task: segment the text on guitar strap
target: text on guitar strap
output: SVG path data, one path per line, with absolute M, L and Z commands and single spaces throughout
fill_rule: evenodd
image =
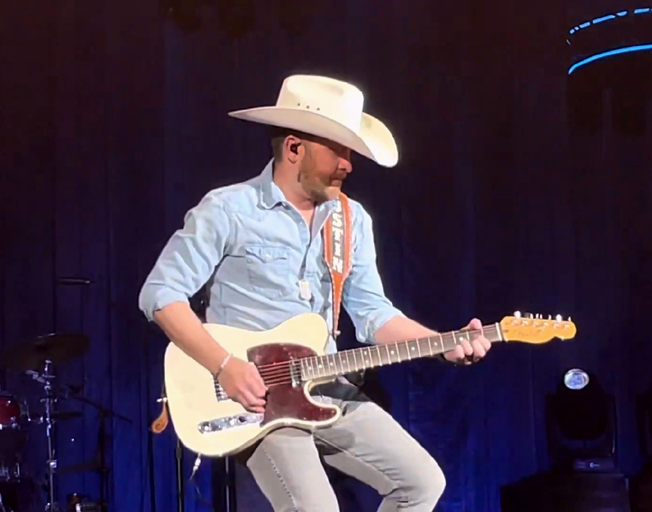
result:
M 350 272 L 352 264 L 352 216 L 349 202 L 346 195 L 340 194 L 334 210 L 327 220 L 323 230 L 324 236 L 324 251 L 325 259 L 331 275 L 333 298 L 333 324 L 332 335 L 335 340 L 339 334 L 338 330 L 340 309 L 344 283 Z

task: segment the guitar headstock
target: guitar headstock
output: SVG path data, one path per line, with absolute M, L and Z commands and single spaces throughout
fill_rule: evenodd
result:
M 554 339 L 558 339 L 567 340 L 575 337 L 577 329 L 571 319 L 565 320 L 559 315 L 554 318 L 551 316 L 544 318 L 540 315 L 531 315 L 522 316 L 518 311 L 512 316 L 505 317 L 500 323 L 502 334 L 505 341 L 512 341 L 536 344 L 546 343 Z

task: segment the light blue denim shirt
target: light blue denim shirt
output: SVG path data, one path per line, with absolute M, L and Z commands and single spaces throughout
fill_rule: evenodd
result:
M 307 312 L 319 313 L 332 329 L 332 291 L 330 275 L 324 259 L 322 229 L 334 206 L 334 201 L 319 205 L 315 215 L 312 232 L 298 210 L 287 202 L 281 190 L 272 180 L 272 160 L 261 174 L 245 182 L 212 190 L 186 214 L 183 228 L 174 233 L 162 251 L 140 292 L 139 307 L 150 321 L 156 311 L 173 302 L 186 301 L 210 280 L 210 299 L 205 321 L 252 330 L 267 330 L 292 317 Z M 355 326 L 357 339 L 364 343 L 373 343 L 376 330 L 391 318 L 402 313 L 386 298 L 377 268 L 371 217 L 357 201 L 350 200 L 353 216 L 353 244 L 352 269 L 344 287 L 342 304 Z M 328 354 L 337 351 L 332 335 L 327 348 Z M 309 297 L 299 289 L 302 283 L 310 289 Z

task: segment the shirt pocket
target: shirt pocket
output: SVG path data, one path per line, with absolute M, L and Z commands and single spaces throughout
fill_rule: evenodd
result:
M 265 297 L 274 299 L 289 293 L 291 281 L 290 276 L 290 252 L 287 247 L 266 245 L 249 245 L 244 247 L 245 253 L 245 258 L 249 282 L 251 290 Z

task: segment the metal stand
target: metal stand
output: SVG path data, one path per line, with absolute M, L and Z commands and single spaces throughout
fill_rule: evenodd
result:
M 52 362 L 46 359 L 43 373 L 40 376 L 44 381 L 45 398 L 41 401 L 45 403 L 45 416 L 46 434 L 48 449 L 47 471 L 48 477 L 48 501 L 45 508 L 45 512 L 58 512 L 58 507 L 56 499 L 55 478 L 55 474 L 57 466 L 56 453 L 54 446 L 54 425 L 53 416 L 56 399 L 53 393 L 51 381 L 55 378 L 51 372 Z
M 185 501 L 184 496 L 185 492 L 184 488 L 183 469 L 183 451 L 181 443 L 177 437 L 175 452 L 176 466 L 177 492 L 177 496 L 178 500 L 177 505 L 178 512 L 184 512 L 185 508 Z

